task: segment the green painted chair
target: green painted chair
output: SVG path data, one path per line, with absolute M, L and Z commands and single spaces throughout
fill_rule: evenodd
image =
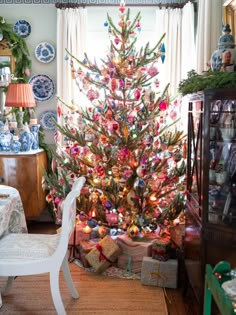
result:
M 236 314 L 233 307 L 232 302 L 226 295 L 224 290 L 221 288 L 221 284 L 218 277 L 214 274 L 224 275 L 223 274 L 229 273 L 231 269 L 231 265 L 227 262 L 225 261 L 221 261 L 212 269 L 211 265 L 207 264 L 206 267 L 205 278 L 204 301 L 204 308 L 203 315 L 209 315 L 213 313 L 211 313 L 212 307 L 212 297 L 218 307 L 218 308 L 222 315 L 231 315 Z

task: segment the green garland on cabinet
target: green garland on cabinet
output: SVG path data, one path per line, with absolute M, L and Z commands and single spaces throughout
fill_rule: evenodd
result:
M 209 71 L 203 73 L 203 74 L 199 75 L 194 71 L 196 70 L 191 70 L 188 74 L 188 75 L 187 79 L 181 81 L 178 88 L 179 92 L 184 96 L 184 95 L 193 93 L 207 89 L 222 88 L 236 88 L 236 72 Z
M 16 34 L 13 30 L 13 25 L 6 22 L 4 18 L 0 16 L 0 34 L 2 34 L 4 39 L 8 42 L 9 46 L 9 48 L 11 51 L 13 56 L 17 62 L 15 63 L 14 76 L 17 80 L 19 82 L 27 83 L 28 82 L 31 69 L 31 61 L 29 51 L 26 43 L 24 39 Z

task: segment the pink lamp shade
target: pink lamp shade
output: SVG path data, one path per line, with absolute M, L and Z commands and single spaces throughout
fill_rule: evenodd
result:
M 7 90 L 6 97 L 5 106 L 12 107 L 35 107 L 36 105 L 32 89 L 32 86 L 28 83 L 10 83 Z

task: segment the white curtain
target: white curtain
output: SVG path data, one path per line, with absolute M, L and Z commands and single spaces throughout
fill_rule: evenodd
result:
M 217 45 L 218 39 L 221 33 L 222 25 L 222 0 L 199 0 L 198 9 L 197 35 L 196 44 L 196 62 L 197 60 L 196 71 L 200 74 L 209 69 L 209 64 L 211 56 L 213 51 L 217 49 Z
M 160 9 L 156 10 L 156 25 L 157 35 L 159 39 L 165 32 L 164 45 L 165 43 L 166 53 L 165 62 L 159 65 L 160 73 L 159 77 L 161 91 L 169 82 L 169 94 L 172 96 L 176 96 L 178 92 L 178 88 L 179 82 L 187 76 L 187 72 L 195 68 L 195 55 L 194 32 L 194 7 L 193 3 L 189 2 L 181 9 Z
M 71 59 L 66 52 L 65 48 L 73 55 L 80 60 L 84 60 L 84 52 L 86 52 L 86 45 L 87 23 L 87 10 L 83 8 L 69 8 L 64 10 L 60 9 L 57 9 L 57 96 L 62 99 L 65 103 L 69 105 L 73 102 L 78 103 L 79 97 L 79 92 L 75 82 L 72 78 L 71 67 Z M 76 70 L 78 66 L 74 60 Z

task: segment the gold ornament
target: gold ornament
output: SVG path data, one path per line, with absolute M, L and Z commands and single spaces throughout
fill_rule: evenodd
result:
M 128 235 L 129 237 L 133 238 L 138 236 L 139 234 L 139 228 L 134 224 L 133 224 L 127 229 Z

